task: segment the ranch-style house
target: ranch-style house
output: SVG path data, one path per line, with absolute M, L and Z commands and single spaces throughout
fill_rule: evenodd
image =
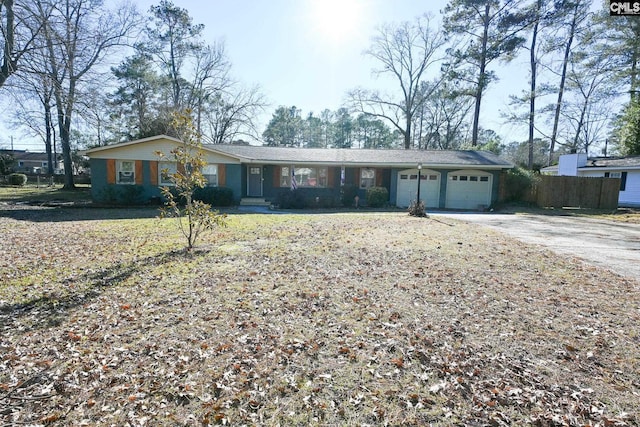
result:
M 343 189 L 348 186 L 354 189 L 364 205 L 367 187 L 387 187 L 390 206 L 407 207 L 416 197 L 420 175 L 420 198 L 430 208 L 470 210 L 484 209 L 498 201 L 500 177 L 504 170 L 514 167 L 511 163 L 490 152 L 466 150 L 447 151 L 423 150 L 320 149 L 273 147 L 245 145 L 202 145 L 207 164 L 203 171 L 209 185 L 230 188 L 237 203 L 252 201 L 275 202 L 283 192 L 291 191 L 293 178 L 297 188 L 311 198 L 339 198 Z M 171 184 L 162 170 L 176 170 L 178 165 L 160 161 L 156 152 L 168 153 L 182 142 L 176 138 L 161 135 L 143 139 L 90 149 L 86 153 L 90 159 L 92 178 L 92 198 L 99 202 L 128 186 L 136 186 L 142 202 L 160 197 L 160 187 Z

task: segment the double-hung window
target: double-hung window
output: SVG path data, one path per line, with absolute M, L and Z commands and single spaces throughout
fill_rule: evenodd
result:
M 135 161 L 131 160 L 119 160 L 117 163 L 116 175 L 118 184 L 135 184 Z
M 291 179 L 290 168 L 286 166 L 284 166 L 280 168 L 280 187 L 289 187 L 291 184 Z
M 165 186 L 169 186 L 174 185 L 173 178 L 172 180 L 173 175 L 177 172 L 177 162 L 159 162 L 158 175 L 159 175 L 158 180 L 159 184 Z
M 218 186 L 218 165 L 214 164 L 208 164 L 202 168 L 202 173 L 204 177 L 207 182 L 207 186 Z
M 364 189 L 369 188 L 375 186 L 375 169 L 369 168 L 361 168 L 360 171 L 360 188 Z

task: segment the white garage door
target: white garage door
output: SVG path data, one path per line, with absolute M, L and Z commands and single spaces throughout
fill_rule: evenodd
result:
M 449 172 L 448 177 L 446 195 L 446 208 L 455 209 L 476 210 L 482 207 L 486 207 L 491 204 L 492 174 L 480 171 L 462 170 L 461 171 Z
M 399 172 L 397 182 L 397 189 L 396 206 L 401 207 L 406 207 L 410 206 L 411 202 L 416 199 L 418 186 L 417 175 L 418 177 L 418 169 L 412 169 Z M 439 207 L 440 189 L 440 172 L 424 169 L 421 171 L 420 194 L 420 199 L 424 201 L 427 207 Z

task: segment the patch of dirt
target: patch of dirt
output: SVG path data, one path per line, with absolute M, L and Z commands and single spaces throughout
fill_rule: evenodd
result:
M 4 424 L 57 425 L 408 425 L 450 425 L 623 426 L 640 425 L 640 339 L 637 328 L 640 317 L 639 283 L 513 240 L 490 230 L 444 218 L 420 219 L 401 214 L 263 215 L 231 215 L 229 227 L 219 231 L 192 254 L 171 250 L 181 245 L 170 222 L 151 219 L 41 222 L 0 216 L 0 284 L 0 419 Z

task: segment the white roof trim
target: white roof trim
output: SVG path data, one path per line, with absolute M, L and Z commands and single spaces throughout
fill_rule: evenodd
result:
M 164 135 L 159 135 L 145 138 L 132 141 L 123 142 L 109 145 L 97 147 L 85 151 L 88 155 L 92 153 L 110 150 L 117 149 L 124 147 L 135 145 L 155 140 L 165 139 L 174 142 L 179 143 L 183 143 L 178 139 L 170 136 Z
M 156 140 L 167 140 L 179 144 L 183 144 L 183 141 L 174 137 L 163 135 L 158 135 L 137 140 L 119 143 L 105 146 L 97 147 L 88 150 L 84 153 L 90 157 L 91 154 L 110 150 L 116 150 L 121 148 L 135 145 L 145 143 Z M 213 149 L 209 146 L 203 145 L 200 147 L 204 151 L 212 152 L 221 156 L 236 159 L 241 162 L 244 158 L 240 156 Z

